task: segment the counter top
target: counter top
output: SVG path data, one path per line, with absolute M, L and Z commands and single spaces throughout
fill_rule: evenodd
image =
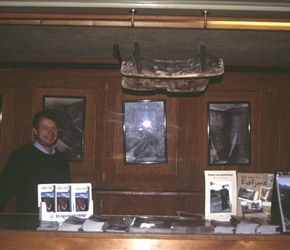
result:
M 245 249 L 245 247 L 251 247 L 251 249 L 287 249 L 290 244 L 290 235 L 279 234 L 271 235 L 263 235 L 251 234 L 246 235 L 236 234 L 182 234 L 178 233 L 170 234 L 137 233 L 89 232 L 38 231 L 37 232 L 38 223 L 38 215 L 26 215 L 20 214 L 16 215 L 0 214 L 0 249 L 103 249 L 181 249 Z

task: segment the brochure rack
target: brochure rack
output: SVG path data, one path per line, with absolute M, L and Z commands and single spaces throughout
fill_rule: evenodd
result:
M 38 187 L 39 221 L 56 221 L 61 222 L 67 219 L 68 217 L 73 216 L 81 218 L 87 218 L 93 214 L 93 204 L 91 187 L 91 183 L 68 183 L 64 184 L 39 184 Z

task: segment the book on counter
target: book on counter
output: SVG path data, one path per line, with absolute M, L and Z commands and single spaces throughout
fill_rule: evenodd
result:
M 274 178 L 274 174 L 266 173 L 237 173 L 237 189 L 238 187 L 237 214 L 239 216 L 249 216 L 270 218 L 271 210 L 271 203 L 273 187 Z
M 85 220 L 84 224 L 82 226 L 82 230 L 88 232 L 103 232 L 103 227 L 106 221 L 110 218 L 109 216 L 105 216 L 94 214 L 93 215 L 89 217 L 89 218 Z
M 228 170 L 208 171 L 204 171 L 205 177 L 205 219 L 212 220 L 212 219 L 222 221 L 228 221 L 232 215 L 236 215 L 236 210 L 237 192 L 236 171 Z
M 270 222 L 267 218 L 259 217 L 250 217 L 232 216 L 230 222 L 231 220 L 231 224 L 235 226 L 235 233 L 238 234 L 275 234 L 280 233 L 280 226 L 278 225 L 274 225 L 270 224 Z
M 114 232 L 123 233 L 128 231 L 130 227 L 130 225 L 134 222 L 135 218 L 136 217 L 130 216 L 111 216 L 104 224 L 102 228 L 103 231 L 108 232 Z
M 176 233 L 208 233 L 213 231 L 213 228 L 209 221 L 202 219 L 198 216 L 198 218 L 194 217 L 175 217 L 157 216 L 151 217 L 153 216 L 137 216 L 132 224 L 129 229 L 129 232 L 140 233 L 169 233 L 167 234 Z
M 39 228 L 38 226 L 37 230 L 44 231 L 76 231 L 97 232 L 104 232 L 103 227 L 105 223 L 110 217 L 96 214 L 92 214 L 89 218 L 81 218 L 74 216 L 70 216 L 65 220 L 63 222 L 55 221 L 40 221 Z
M 229 221 L 225 221 L 211 220 L 212 225 L 214 226 L 214 230 L 213 231 L 214 233 L 218 233 L 233 234 L 235 229 L 235 226 Z
M 60 223 L 58 229 L 58 231 L 82 231 L 82 227 L 86 219 L 82 218 L 79 218 L 74 216 L 69 216 L 65 221 Z

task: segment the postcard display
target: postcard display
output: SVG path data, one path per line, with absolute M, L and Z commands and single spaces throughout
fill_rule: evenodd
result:
M 237 207 L 236 208 L 237 194 L 237 190 L 236 171 L 225 171 L 219 170 L 221 171 L 204 171 L 205 175 L 205 219 L 211 220 L 228 221 L 232 215 L 236 215 Z
M 237 209 L 237 215 L 240 216 L 250 217 L 250 216 L 266 218 L 270 219 L 271 211 L 271 203 L 273 186 L 274 178 L 274 174 L 264 173 L 237 173 L 238 196 Z
M 62 221 L 66 220 L 69 216 L 73 216 L 83 218 L 87 218 L 93 214 L 93 210 L 92 189 L 90 183 L 69 183 L 65 184 L 38 184 L 38 195 L 39 217 L 39 221 Z

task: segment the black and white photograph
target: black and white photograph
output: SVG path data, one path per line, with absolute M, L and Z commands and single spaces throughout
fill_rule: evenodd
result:
M 60 123 L 59 126 L 59 138 L 55 146 L 57 150 L 63 152 L 69 161 L 83 161 L 84 139 L 85 105 L 85 97 L 79 97 L 57 96 L 43 96 L 43 109 L 53 110 L 58 117 Z
M 251 213 L 262 213 L 263 211 L 263 207 L 262 202 L 261 200 L 257 200 L 255 201 L 242 201 L 241 204 L 242 213 L 244 214 Z
M 231 182 L 211 182 L 210 185 L 210 192 L 211 196 L 210 203 L 210 212 L 213 213 L 224 213 L 231 212 L 232 210 L 231 186 Z
M 263 205 L 271 205 L 272 196 L 273 188 L 267 187 L 261 187 L 260 190 L 260 200 L 262 201 Z
M 208 104 L 208 159 L 209 165 L 250 165 L 251 161 L 251 142 L 250 130 L 251 126 L 250 121 L 250 102 L 213 102 Z
M 124 134 L 124 160 L 125 164 L 167 163 L 166 130 L 166 121 L 165 100 L 140 100 L 138 101 L 123 101 L 123 108 L 124 120 L 123 124 Z
M 249 189 L 250 188 L 239 187 L 238 194 L 238 198 L 241 199 L 253 201 L 256 200 L 259 194 L 260 193 L 255 190 Z

